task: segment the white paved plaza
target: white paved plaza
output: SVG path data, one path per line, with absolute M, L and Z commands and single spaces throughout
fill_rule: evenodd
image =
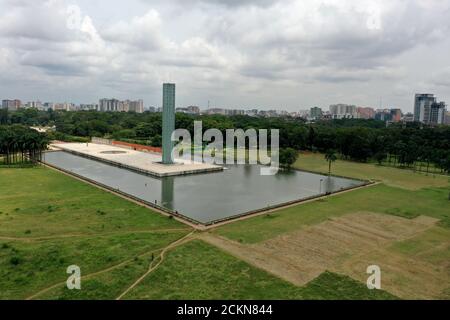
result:
M 195 163 L 179 159 L 175 160 L 176 164 L 172 165 L 165 165 L 161 164 L 162 154 L 142 152 L 116 146 L 88 143 L 59 143 L 50 145 L 52 149 L 58 149 L 85 157 L 94 159 L 127 168 L 133 170 L 160 177 L 192 174 L 217 171 L 223 170 L 223 167 L 204 163 Z

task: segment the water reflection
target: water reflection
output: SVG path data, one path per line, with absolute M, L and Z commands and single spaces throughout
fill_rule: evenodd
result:
M 174 184 L 175 178 L 173 177 L 166 177 L 161 180 L 161 186 L 162 184 L 161 191 L 161 200 L 162 202 L 161 206 L 171 210 L 174 210 Z

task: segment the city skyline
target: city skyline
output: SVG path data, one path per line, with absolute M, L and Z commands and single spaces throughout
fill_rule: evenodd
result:
M 15 104 L 16 108 L 28 108 L 47 109 L 46 106 L 63 105 L 78 107 L 77 109 L 86 110 L 109 111 L 133 111 L 138 109 L 144 111 L 148 110 L 152 108 L 157 109 L 162 109 L 163 105 L 161 103 L 153 105 L 145 103 L 144 99 L 136 99 L 132 98 L 118 99 L 114 97 L 108 98 L 99 98 L 96 102 L 82 103 L 77 103 L 72 101 L 64 100 L 58 102 L 38 99 L 27 101 L 17 97 L 9 98 L 4 98 L 0 97 L 0 101 L 8 101 Z M 245 110 L 279 111 L 300 112 L 308 110 L 312 108 L 319 108 L 323 111 L 332 109 L 336 106 L 351 106 L 357 109 L 369 109 L 374 110 L 397 109 L 405 114 L 409 113 L 416 114 L 416 100 L 414 99 L 411 109 L 405 110 L 396 106 L 387 104 L 378 106 L 360 105 L 352 103 L 336 102 L 326 106 L 322 106 L 317 104 L 313 104 L 309 106 L 305 105 L 299 107 L 292 110 L 288 110 L 282 107 L 272 106 L 267 107 L 242 105 L 232 106 L 228 106 L 210 105 L 210 101 L 208 101 L 208 106 L 191 104 L 181 105 L 175 105 L 175 109 L 184 109 L 195 108 L 204 111 L 219 109 L 228 111 Z M 134 107 L 130 109 L 117 107 L 111 110 L 106 107 L 102 108 L 102 102 L 108 103 L 123 104 L 136 103 L 140 104 L 139 108 Z M 414 98 L 418 95 L 433 96 L 436 94 L 428 93 L 415 93 Z M 447 109 L 448 104 L 444 101 L 439 102 Z M 341 113 L 345 114 L 346 112 Z
M 180 88 L 178 93 L 180 106 L 197 105 L 205 107 L 210 100 L 212 106 L 231 108 L 246 106 L 264 109 L 278 108 L 293 111 L 310 106 L 326 107 L 338 103 L 348 103 L 375 108 L 393 106 L 407 112 L 413 112 L 413 97 L 416 92 L 431 92 L 444 101 L 450 101 L 448 57 L 441 53 L 450 51 L 450 40 L 446 36 L 450 29 L 450 21 L 446 18 L 450 9 L 450 1 L 431 2 L 421 1 L 359 1 L 343 3 L 339 1 L 259 1 L 227 2 L 194 0 L 190 2 L 175 0 L 165 2 L 132 0 L 124 4 L 114 0 L 109 7 L 102 6 L 99 1 L 71 0 L 54 0 L 41 3 L 25 0 L 19 2 L 5 1 L 0 4 L 0 97 L 7 100 L 19 97 L 24 101 L 74 101 L 80 104 L 90 104 L 102 97 L 115 97 L 122 101 L 132 96 L 144 100 L 146 106 L 160 104 L 160 82 L 176 82 Z M 75 20 L 74 13 L 80 14 Z

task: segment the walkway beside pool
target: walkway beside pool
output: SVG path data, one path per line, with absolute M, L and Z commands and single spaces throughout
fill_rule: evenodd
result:
M 124 168 L 141 173 L 157 177 L 163 177 L 185 175 L 222 171 L 224 167 L 203 163 L 192 163 L 188 161 L 180 159 L 176 159 L 174 165 L 161 165 L 162 157 L 160 153 L 143 152 L 121 147 L 101 144 L 89 143 L 56 143 L 51 145 L 51 149 L 61 150 L 67 152 L 80 156 Z

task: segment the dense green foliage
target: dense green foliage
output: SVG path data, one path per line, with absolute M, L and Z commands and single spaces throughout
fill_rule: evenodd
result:
M 308 150 L 325 152 L 331 149 L 335 150 L 344 158 L 363 162 L 374 159 L 380 163 L 387 159 L 395 165 L 410 166 L 417 162 L 426 167 L 432 165 L 444 171 L 450 172 L 450 127 L 429 127 L 414 123 L 406 125 L 400 124 L 394 124 L 388 127 L 383 121 L 352 119 L 324 121 L 313 124 L 306 124 L 302 119 L 284 118 L 260 118 L 245 116 L 195 116 L 183 114 L 177 114 L 175 127 L 188 129 L 193 135 L 194 121 L 199 120 L 203 121 L 203 130 L 217 128 L 223 132 L 227 129 L 235 128 L 250 129 L 280 129 L 280 147 L 298 150 Z M 89 137 L 96 136 L 160 146 L 161 142 L 161 113 L 147 113 L 141 114 L 129 113 L 69 112 L 39 112 L 35 110 L 18 110 L 20 111 L 0 115 L 0 123 L 19 123 L 29 125 L 56 125 L 57 134 L 66 136 Z
M 287 168 L 291 168 L 292 165 L 296 162 L 298 157 L 298 153 L 295 149 L 289 148 L 281 148 L 279 154 L 279 161 L 281 166 Z
M 49 141 L 47 136 L 36 131 L 20 125 L 6 126 L 2 125 L 0 128 L 0 156 L 2 159 L 1 163 L 8 165 L 19 164 L 30 162 L 35 162 L 41 158 L 42 151 L 46 149 Z

